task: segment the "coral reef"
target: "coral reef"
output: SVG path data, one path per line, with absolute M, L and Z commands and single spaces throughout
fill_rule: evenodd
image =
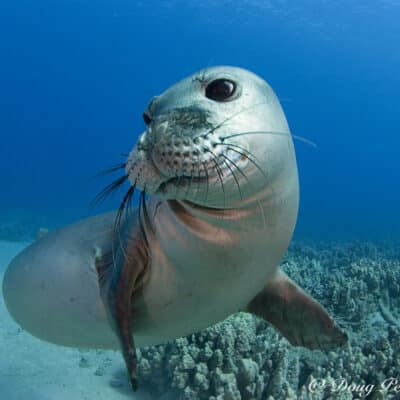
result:
M 157 396 L 167 392 L 174 393 L 174 398 L 182 400 L 246 400 L 301 399 L 305 400 L 366 398 L 373 399 L 400 398 L 400 378 L 396 387 L 396 380 L 400 373 L 400 325 L 397 313 L 400 308 L 400 251 L 392 246 L 389 251 L 383 246 L 355 242 L 347 245 L 333 245 L 307 246 L 296 244 L 291 246 L 280 266 L 308 292 L 322 303 L 347 331 L 350 338 L 349 345 L 334 352 L 309 351 L 305 349 L 292 347 L 268 324 L 247 313 L 239 313 L 206 330 L 161 346 L 145 348 L 139 351 L 139 379 Z

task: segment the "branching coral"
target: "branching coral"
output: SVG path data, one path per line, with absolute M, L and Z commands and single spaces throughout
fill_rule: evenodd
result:
M 296 244 L 292 246 L 282 263 L 282 268 L 307 291 L 324 304 L 350 334 L 350 346 L 328 353 L 293 348 L 271 327 L 251 315 L 243 313 L 236 314 L 225 321 L 200 333 L 179 339 L 167 345 L 141 349 L 139 371 L 141 379 L 158 394 L 173 390 L 180 400 L 207 399 L 213 400 L 334 399 L 348 399 L 364 397 L 366 385 L 375 385 L 373 398 L 395 398 L 392 392 L 383 393 L 376 390 L 384 379 L 398 376 L 400 372 L 400 324 L 395 314 L 400 308 L 400 263 L 392 251 L 387 257 L 386 250 L 369 244 L 356 243 L 351 245 L 315 248 Z M 323 380 L 326 384 L 311 392 L 309 386 L 313 379 Z M 335 391 L 335 383 L 345 381 L 352 390 Z

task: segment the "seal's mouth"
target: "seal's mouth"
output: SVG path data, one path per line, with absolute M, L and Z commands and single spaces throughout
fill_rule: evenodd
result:
M 197 185 L 205 182 L 206 184 L 209 178 L 200 176 L 194 177 L 196 176 L 187 176 L 183 175 L 181 176 L 177 176 L 169 179 L 165 181 L 160 184 L 156 191 L 157 194 L 164 194 L 168 192 L 169 188 L 174 187 L 178 189 L 187 187 L 188 189 L 192 185 Z

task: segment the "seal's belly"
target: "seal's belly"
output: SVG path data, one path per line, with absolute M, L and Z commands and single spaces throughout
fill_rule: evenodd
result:
M 202 248 L 202 244 L 198 244 L 198 251 L 179 260 L 167 261 L 163 253 L 152 256 L 151 277 L 140 298 L 136 302 L 134 322 L 134 330 L 138 345 L 142 342 L 148 344 L 164 342 L 174 338 L 187 335 L 208 327 L 243 309 L 247 304 L 261 289 L 271 276 L 275 273 L 277 265 L 282 254 L 271 247 L 271 252 L 267 258 L 264 249 L 244 248 L 239 246 L 238 250 L 228 249 L 213 252 Z

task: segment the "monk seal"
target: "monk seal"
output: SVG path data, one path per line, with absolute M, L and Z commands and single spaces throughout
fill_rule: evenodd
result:
M 248 311 L 272 323 L 292 344 L 315 349 L 328 349 L 346 343 L 347 337 L 322 306 L 306 294 L 278 268 L 279 261 L 286 250 L 294 229 L 298 211 L 299 191 L 297 168 L 293 141 L 283 110 L 271 87 L 259 77 L 243 69 L 223 66 L 205 69 L 179 82 L 152 100 L 142 116 L 147 126 L 123 164 L 111 170 L 123 169 L 123 175 L 110 185 L 101 196 L 129 180 L 129 188 L 117 212 L 98 215 L 49 234 L 26 249 L 14 259 L 6 271 L 3 284 L 5 302 L 11 315 L 25 329 L 39 338 L 66 346 L 121 349 L 133 389 L 137 387 L 135 346 L 153 345 L 199 331 L 240 310 Z M 136 188 L 140 193 L 139 207 L 129 209 L 128 205 Z

